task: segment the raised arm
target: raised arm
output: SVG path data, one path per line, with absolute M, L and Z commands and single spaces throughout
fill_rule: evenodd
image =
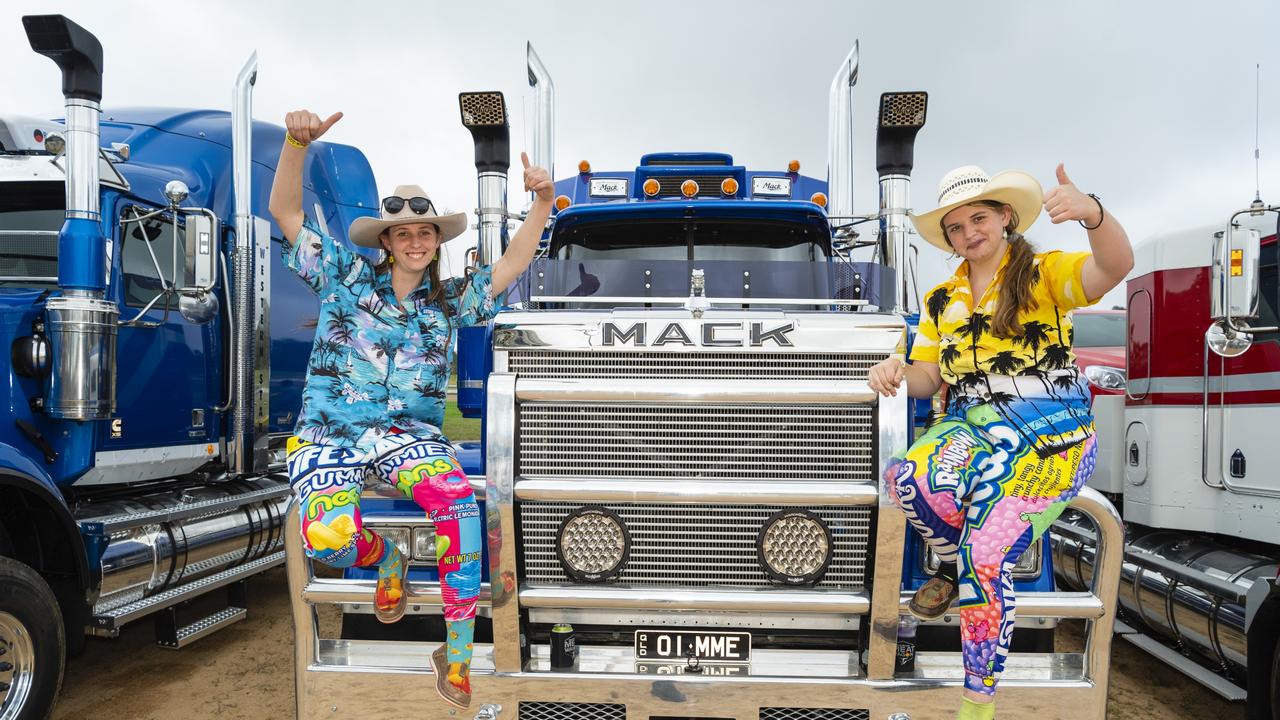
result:
M 522 152 L 521 157 L 524 168 L 524 190 L 535 192 L 535 200 L 521 226 L 509 243 L 503 255 L 494 264 L 492 272 L 492 291 L 495 297 L 509 286 L 530 265 L 551 211 L 554 186 L 552 179 L 544 168 L 531 166 L 527 154 Z
M 1100 298 L 1123 281 L 1134 265 L 1133 251 L 1126 233 L 1113 214 L 1104 210 L 1100 202 L 1078 190 L 1068 177 L 1063 164 L 1059 164 L 1056 171 L 1059 185 L 1046 193 L 1045 208 L 1053 223 L 1080 221 L 1086 226 L 1092 254 L 1083 264 L 1083 290 L 1088 299 Z
M 278 162 L 269 202 L 269 211 L 282 231 L 284 243 L 292 244 L 303 224 L 305 216 L 302 205 L 302 179 L 303 167 L 308 145 L 320 137 L 344 115 L 339 112 L 322 121 L 317 114 L 305 110 L 287 113 L 285 122 L 287 133 Z

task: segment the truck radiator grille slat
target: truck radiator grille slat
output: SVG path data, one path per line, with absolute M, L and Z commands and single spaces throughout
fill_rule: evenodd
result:
M 625 704 L 556 702 L 519 702 L 517 720 L 626 720 L 627 716 Z
M 568 379 L 646 378 L 663 379 L 761 379 L 800 380 L 821 379 L 866 381 L 869 368 L 885 359 L 886 355 L 875 353 L 790 353 L 714 352 L 596 351 L 574 350 L 562 351 L 513 350 L 508 353 L 508 369 L 527 378 Z
M 871 405 L 742 405 L 732 404 L 674 405 L 523 402 L 518 408 L 520 428 L 517 450 L 517 473 L 526 478 L 626 478 L 661 477 L 673 480 L 787 480 L 875 482 L 876 474 Z
M 625 523 L 631 539 L 628 559 L 616 582 L 631 585 L 673 587 L 773 587 L 757 559 L 757 535 L 769 518 L 781 508 L 746 505 L 666 505 L 651 503 L 622 503 L 605 505 Z M 563 585 L 572 583 L 556 557 L 557 534 L 564 519 L 583 504 L 539 501 L 521 501 L 519 511 L 525 582 L 532 587 L 541 584 Z M 872 510 L 866 507 L 812 507 L 831 530 L 833 551 L 829 568 L 816 588 L 861 589 L 865 584 Z

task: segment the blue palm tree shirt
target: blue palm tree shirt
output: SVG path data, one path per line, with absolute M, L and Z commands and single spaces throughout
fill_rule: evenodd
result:
M 429 276 L 406 299 L 405 307 L 396 300 L 388 273 L 376 273 L 373 263 L 319 229 L 308 217 L 294 242 L 282 250 L 283 263 L 316 292 L 321 303 L 295 435 L 310 442 L 368 450 L 393 427 L 416 435 L 441 437 L 447 384 L 454 351 L 453 328 L 485 322 L 495 316 L 499 304 L 492 295 L 491 266 L 480 267 L 465 278 L 451 278 L 444 281 L 450 318 L 428 299 L 432 290 Z

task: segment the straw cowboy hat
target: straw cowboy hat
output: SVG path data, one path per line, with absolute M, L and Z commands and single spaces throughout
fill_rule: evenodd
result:
M 446 215 L 437 215 L 433 202 L 422 215 L 414 211 L 411 206 L 410 199 L 423 198 L 429 201 L 429 197 L 418 185 L 401 185 L 396 187 L 391 197 L 400 198 L 406 201 L 397 213 L 389 213 L 384 204 L 380 204 L 380 217 L 359 217 L 351 224 L 348 235 L 351 241 L 358 246 L 383 249 L 378 237 L 382 231 L 397 225 L 416 223 L 432 223 L 438 227 L 442 244 L 462 234 L 467 228 L 467 219 L 465 213 L 453 213 Z
M 939 187 L 938 208 L 922 215 L 910 215 L 918 233 L 931 244 L 947 252 L 952 252 L 940 224 L 943 217 L 957 207 L 985 200 L 993 200 L 1010 205 L 1016 213 L 1019 221 L 1016 231 L 1022 234 L 1035 222 L 1042 208 L 1044 196 L 1041 186 L 1032 175 L 1016 170 L 1003 171 L 990 177 L 978 166 L 962 166 L 951 171 L 942 178 Z

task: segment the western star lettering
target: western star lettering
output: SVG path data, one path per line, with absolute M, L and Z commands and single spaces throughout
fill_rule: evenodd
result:
M 670 345 L 714 347 L 761 347 L 768 343 L 781 347 L 794 347 L 793 343 L 787 335 L 796 329 L 794 321 L 767 327 L 763 321 L 743 322 L 707 322 L 687 327 L 680 322 L 652 323 L 641 321 L 625 326 L 611 322 L 601 323 L 601 344 L 607 347 L 626 345 L 638 347 L 658 347 Z

